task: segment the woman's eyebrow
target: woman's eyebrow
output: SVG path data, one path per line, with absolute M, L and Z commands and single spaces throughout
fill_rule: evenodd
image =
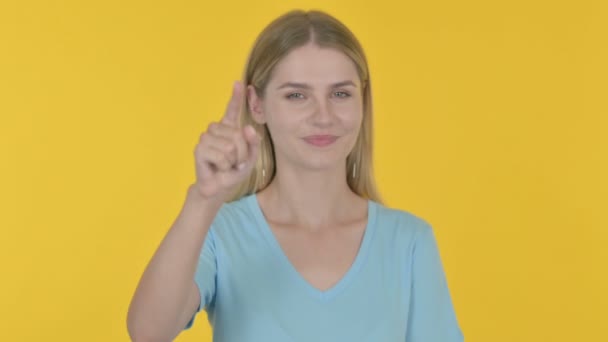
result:
M 305 83 L 290 82 L 286 82 L 276 88 L 276 90 L 280 90 L 281 89 L 290 87 L 292 88 L 307 89 L 307 90 L 312 88 L 311 86 Z M 343 81 L 335 83 L 331 85 L 332 88 L 341 87 L 350 85 L 351 86 L 356 87 L 355 83 L 349 80 L 345 81 Z
M 353 82 L 349 80 L 345 81 L 344 81 L 336 83 L 332 85 L 333 88 L 337 87 L 341 87 L 350 85 L 351 86 L 356 87 L 356 84 Z

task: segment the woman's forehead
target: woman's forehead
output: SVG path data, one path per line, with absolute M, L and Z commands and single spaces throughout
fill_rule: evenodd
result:
M 273 72 L 273 83 L 295 82 L 296 83 L 307 83 L 312 85 L 331 84 L 349 80 L 355 83 L 359 81 L 356 67 L 352 60 L 339 50 L 330 48 L 322 48 L 309 44 L 293 50 L 277 63 Z

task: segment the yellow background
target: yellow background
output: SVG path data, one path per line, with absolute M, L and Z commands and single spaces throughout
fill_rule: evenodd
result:
M 335 15 L 354 31 L 366 49 L 371 67 L 375 107 L 375 162 L 380 189 L 390 206 L 410 211 L 429 220 L 435 229 L 459 320 L 467 341 L 608 341 L 607 320 L 608 166 L 608 14 L 606 1 L 304 1 L 3 1 L 0 5 L 0 179 L 1 341 L 127 341 L 126 314 L 133 291 L 146 264 L 181 208 L 187 186 L 194 181 L 193 149 L 202 130 L 222 116 L 234 80 L 240 77 L 247 53 L 259 31 L 275 17 L 292 8 L 319 8 Z M 202 312 L 193 328 L 178 337 L 178 341 L 211 341 L 208 323 Z

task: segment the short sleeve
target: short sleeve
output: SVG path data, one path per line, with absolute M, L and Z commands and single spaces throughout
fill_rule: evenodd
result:
M 205 309 L 213 302 L 215 295 L 216 283 L 217 267 L 215 241 L 212 226 L 208 232 L 202 247 L 197 267 L 195 273 L 195 282 L 199 290 L 201 301 L 196 311 L 191 319 L 184 328 L 185 331 L 192 326 L 195 318 L 201 309 Z
M 425 223 L 418 233 L 413 250 L 412 273 L 409 319 L 407 326 L 406 342 L 460 342 L 465 340 L 458 323 L 448 287 L 437 243 L 432 227 Z

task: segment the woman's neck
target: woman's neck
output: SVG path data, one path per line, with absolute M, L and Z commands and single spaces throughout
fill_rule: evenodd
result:
M 342 222 L 348 222 L 362 215 L 358 212 L 367 205 L 367 201 L 352 192 L 346 181 L 346 175 L 344 170 L 336 170 L 332 172 L 299 172 L 298 174 L 289 172 L 277 173 L 271 183 L 263 190 L 258 193 L 258 202 L 270 220 L 279 223 L 301 227 L 312 230 L 316 230 L 334 226 Z

